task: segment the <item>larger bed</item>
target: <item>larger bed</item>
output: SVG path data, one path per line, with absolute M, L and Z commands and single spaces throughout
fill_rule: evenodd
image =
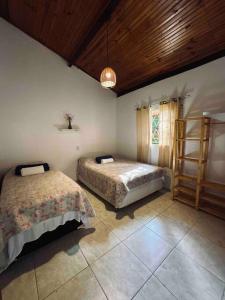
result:
M 23 177 L 14 175 L 14 170 L 11 170 L 5 177 L 3 181 L 2 190 L 0 201 L 0 274 L 16 258 L 21 251 L 24 244 L 38 239 L 43 233 L 56 229 L 59 225 L 63 225 L 68 221 L 74 220 L 86 224 L 89 218 L 95 216 L 94 211 L 87 198 L 85 193 L 80 186 L 71 179 L 59 171 L 49 171 L 41 174 Z
M 163 185 L 164 172 L 162 168 L 155 166 L 122 159 L 117 159 L 113 162 L 105 164 L 98 164 L 93 158 L 80 158 L 78 164 L 77 175 L 79 180 L 104 199 L 110 203 L 116 208 L 122 208 L 150 194 L 162 189 Z

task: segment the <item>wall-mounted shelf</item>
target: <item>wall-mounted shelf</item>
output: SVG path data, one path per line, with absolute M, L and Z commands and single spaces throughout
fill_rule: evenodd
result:
M 59 128 L 58 130 L 62 132 L 65 132 L 70 133 L 68 132 L 72 133 L 80 131 L 80 128 L 78 127 L 76 127 L 71 129 L 65 128 Z

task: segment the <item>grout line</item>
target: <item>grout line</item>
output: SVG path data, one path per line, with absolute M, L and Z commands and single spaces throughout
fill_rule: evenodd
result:
M 39 294 L 38 283 L 36 271 L 35 256 L 34 258 L 35 254 L 33 253 L 32 257 L 33 267 L 36 284 L 36 287 L 38 299 L 40 299 Z
M 142 222 L 137 221 L 137 219 L 135 219 L 138 223 L 138 224 L 140 223 L 140 227 L 139 227 L 133 232 L 126 237 L 122 239 L 121 238 L 120 236 L 115 233 L 111 232 L 122 242 L 125 240 L 140 229 L 144 227 L 146 225 L 141 223 Z M 101 219 L 101 220 L 111 231 L 115 229 L 114 228 L 104 222 L 105 221 Z
M 225 286 L 223 292 L 223 293 L 221 297 L 221 300 L 224 300 L 225 298 Z
M 97 277 L 92 268 L 91 265 L 89 267 L 92 273 L 99 285 L 102 291 L 106 297 L 106 299 L 109 299 L 105 291 Z
M 157 266 L 157 268 L 153 273 L 154 276 L 157 277 L 158 280 L 164 285 L 159 278 L 155 273 L 161 265 L 165 260 L 174 250 L 178 252 L 185 257 L 187 257 L 187 259 L 191 260 L 193 264 L 197 267 L 198 266 L 200 267 L 212 275 L 212 276 L 217 278 L 217 280 L 222 281 L 220 282 L 225 283 L 225 281 L 224 281 L 220 278 L 205 267 L 203 266 L 195 260 L 188 255 L 181 251 L 175 247 L 175 248 L 172 249 L 168 255 L 162 262 L 158 268 Z M 168 288 L 167 289 L 173 294 Z M 223 298 L 221 299 L 223 300 Z
M 171 294 L 177 299 L 179 299 L 166 285 L 154 274 L 152 275 L 167 289 L 170 293 Z
M 165 258 L 162 261 L 158 267 L 156 268 L 154 272 L 151 271 L 148 266 L 144 265 L 146 264 L 140 260 L 132 250 L 128 248 L 124 242 L 127 239 L 138 231 L 140 230 L 144 227 L 147 229 L 151 230 L 150 228 L 146 226 L 147 223 L 143 223 L 139 221 L 134 217 L 134 220 L 138 222 L 141 226 L 136 229 L 136 230 L 126 237 L 126 238 L 122 239 L 118 236 L 115 233 L 111 232 L 119 241 L 117 244 L 100 256 L 94 261 L 94 263 L 111 251 L 116 247 L 122 244 L 139 260 L 141 264 L 142 264 L 149 270 L 151 274 L 141 287 L 132 298 L 132 300 L 135 296 L 142 288 L 146 283 L 153 275 L 161 282 L 154 274 L 161 265 L 176 247 L 181 241 L 182 239 L 174 246 L 173 247 L 159 235 L 153 231 L 156 234 L 165 242 L 170 246 L 172 247 Z M 80 245 L 78 243 L 79 247 L 79 248 L 82 253 L 87 264 L 87 266 L 60 286 L 53 290 L 50 294 L 46 296 L 43 300 L 45 299 L 58 290 L 70 281 L 80 273 L 89 267 L 100 286 L 107 299 L 109 299 L 108 298 L 104 290 L 94 272 L 92 268 L 92 264 L 89 264 L 88 260 L 84 254 L 82 249 Z M 153 220 L 174 205 L 174 202 L 167 207 L 163 210 L 158 212 L 156 210 L 157 214 L 154 217 L 150 219 L 148 223 L 153 221 Z M 112 231 L 113 229 L 111 226 L 104 222 L 104 220 L 96 215 L 96 218 L 101 222 L 109 229 Z M 37 280 L 36 275 L 36 271 L 35 269 L 35 274 L 37 290 L 38 290 Z M 189 233 L 191 229 L 194 225 L 192 225 L 189 230 L 183 238 Z M 173 295 L 170 290 L 165 287 L 169 292 Z M 38 296 L 39 298 L 39 294 L 38 292 Z M 162 285 L 164 286 L 163 282 Z
M 83 255 L 87 264 L 88 264 L 88 268 L 89 267 L 91 271 L 98 283 L 101 289 L 106 297 L 106 299 L 108 299 L 107 295 L 98 279 L 93 270 L 86 257 L 84 254 L 82 249 L 80 248 Z
M 225 280 L 222 279 L 218 277 L 218 275 L 214 273 L 205 266 L 204 266 L 195 259 L 190 256 L 189 254 L 185 253 L 179 249 L 177 248 L 175 248 L 176 251 L 185 256 L 189 259 L 192 260 L 193 263 L 199 266 L 208 272 L 219 280 L 224 283 L 225 283 Z
M 87 268 L 90 267 L 91 269 L 93 273 L 93 271 L 91 267 L 91 265 L 88 261 L 85 255 L 84 254 L 82 249 L 80 245 L 78 243 L 77 246 L 78 245 L 80 250 L 82 253 L 87 264 L 87 266 L 76 274 L 66 281 L 61 285 L 52 291 L 52 292 L 42 299 L 43 300 L 44 300 L 52 294 L 58 290 L 74 278 L 83 271 Z M 121 244 L 123 242 L 117 238 L 117 235 L 116 237 L 119 241 L 119 242 L 103 254 L 97 258 L 94 262 L 94 263 L 102 257 L 108 253 L 112 250 L 117 246 Z M 100 284 L 101 288 L 103 287 Z M 97 281 L 99 282 L 98 279 Z M 105 295 L 105 292 L 104 293 Z M 107 298 L 108 300 L 108 297 Z
M 64 286 L 69 282 L 72 280 L 83 271 L 87 269 L 88 267 L 87 265 L 85 268 L 81 270 L 75 275 L 70 278 L 61 285 L 53 290 L 53 291 L 42 299 L 40 300 L 44 300 L 46 299 L 55 292 L 56 292 Z
M 144 267 L 148 267 L 147 268 L 152 274 L 152 276 L 155 272 L 161 265 L 164 261 L 170 254 L 175 248 L 176 247 L 171 247 L 173 246 L 169 245 L 171 248 L 167 255 L 165 257 L 155 270 L 153 271 L 136 255 L 126 244 L 122 242 L 131 253 L 143 264 L 146 266 Z
M 151 273 L 151 274 L 144 282 L 134 295 L 132 296 L 131 300 L 134 299 L 134 298 L 140 291 L 144 286 L 151 278 L 153 275 L 153 273 Z

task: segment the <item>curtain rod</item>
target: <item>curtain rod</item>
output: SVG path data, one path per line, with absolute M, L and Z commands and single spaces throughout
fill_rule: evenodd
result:
M 176 98 L 171 98 L 170 100 L 166 101 L 165 100 L 158 103 L 155 103 L 151 105 L 150 104 L 146 106 L 146 105 L 141 106 L 136 108 L 136 110 L 138 110 L 150 108 L 155 105 L 159 104 L 163 105 L 161 104 L 168 104 L 170 102 L 177 102 L 183 99 L 181 98 L 183 97 L 180 97 Z M 182 102 L 181 104 L 180 102 L 180 106 L 183 106 Z

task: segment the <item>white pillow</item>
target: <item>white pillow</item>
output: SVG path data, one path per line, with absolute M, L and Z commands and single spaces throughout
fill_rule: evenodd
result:
M 106 159 L 101 159 L 101 162 L 102 164 L 114 162 L 114 159 L 112 158 L 108 158 Z
M 45 172 L 44 169 L 43 165 L 39 166 L 32 167 L 22 168 L 21 171 L 21 176 L 27 176 L 31 175 L 40 174 Z

